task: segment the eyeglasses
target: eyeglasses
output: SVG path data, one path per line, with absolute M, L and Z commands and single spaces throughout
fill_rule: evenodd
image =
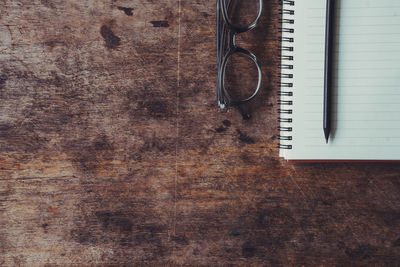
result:
M 255 55 L 247 50 L 237 46 L 236 39 L 237 35 L 251 30 L 255 28 L 261 16 L 263 8 L 263 0 L 217 0 L 217 23 L 216 27 L 217 51 L 217 64 L 218 70 L 217 93 L 217 103 L 221 111 L 227 111 L 231 105 L 238 105 L 249 101 L 255 97 L 260 90 L 262 78 L 262 71 L 259 63 Z M 251 93 L 242 98 L 235 97 L 232 93 L 232 89 L 226 84 L 227 74 L 227 69 L 236 63 L 232 59 L 232 55 L 237 55 L 244 59 L 249 60 L 255 64 L 258 74 L 257 84 L 255 90 Z M 252 71 L 248 68 L 244 68 L 236 74 L 243 77 L 246 71 Z M 242 67 L 241 63 L 232 67 Z M 243 88 L 238 89 L 243 91 Z

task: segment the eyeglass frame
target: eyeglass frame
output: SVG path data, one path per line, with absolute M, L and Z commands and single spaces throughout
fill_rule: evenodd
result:
M 249 101 L 257 95 L 261 87 L 262 79 L 262 71 L 259 62 L 254 54 L 249 51 L 238 46 L 236 42 L 236 35 L 249 31 L 256 27 L 261 17 L 263 10 L 263 0 L 259 0 L 259 10 L 256 19 L 246 27 L 238 27 L 232 24 L 228 17 L 228 11 L 232 0 L 228 0 L 227 6 L 225 0 L 217 0 L 216 34 L 218 78 L 217 89 L 217 104 L 220 108 L 221 111 L 228 111 L 230 105 L 239 105 Z M 241 100 L 231 100 L 231 97 L 225 86 L 225 74 L 228 61 L 231 56 L 236 53 L 240 53 L 251 59 L 257 67 L 258 77 L 257 87 L 256 88 L 252 95 L 245 99 Z M 220 58 L 224 48 L 225 37 L 225 26 L 228 27 L 227 37 L 229 37 L 227 51 L 223 58 Z M 221 21 L 220 16 L 222 12 L 222 25 L 220 25 Z M 220 32 L 222 32 L 222 37 L 220 36 Z

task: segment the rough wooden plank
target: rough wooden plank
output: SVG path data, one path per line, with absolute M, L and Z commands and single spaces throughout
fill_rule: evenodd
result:
M 276 1 L 265 1 L 266 7 L 261 23 L 255 30 L 240 37 L 239 42 L 261 58 L 265 77 L 261 94 L 242 111 L 252 116 L 246 121 L 236 109 L 227 114 L 219 114 L 215 105 L 215 1 L 204 2 L 194 1 L 91 0 L 51 1 L 2 0 L 0 7 L 0 266 L 85 265 L 257 265 L 284 266 L 315 265 L 319 266 L 376 265 L 395 266 L 399 261 L 400 249 L 399 164 L 289 164 L 279 159 L 276 143 L 279 48 L 279 8 Z

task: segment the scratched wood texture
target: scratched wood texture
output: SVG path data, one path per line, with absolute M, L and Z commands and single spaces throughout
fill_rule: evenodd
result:
M 111 266 L 154 265 L 329 266 L 400 266 L 400 164 L 289 164 L 277 157 L 277 76 L 279 72 L 279 7 L 276 0 L 266 1 L 262 21 L 256 29 L 239 37 L 239 43 L 254 52 L 263 64 L 264 81 L 261 93 L 251 104 L 221 115 L 215 105 L 216 66 L 215 61 L 215 1 L 181 0 L 0 0 L 0 266 Z

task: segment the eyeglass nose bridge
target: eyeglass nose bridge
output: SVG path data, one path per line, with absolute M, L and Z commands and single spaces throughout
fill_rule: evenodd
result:
M 237 47 L 237 40 L 236 38 L 238 34 L 238 32 L 230 31 L 228 33 L 227 39 L 228 37 L 228 46 L 229 50 L 233 50 L 237 49 L 238 45 Z

